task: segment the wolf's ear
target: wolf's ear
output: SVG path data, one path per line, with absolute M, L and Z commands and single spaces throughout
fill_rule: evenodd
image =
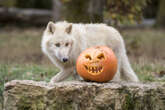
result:
M 47 31 L 52 34 L 55 32 L 55 26 L 53 22 L 51 21 L 50 21 L 47 26 Z
M 71 24 L 64 30 L 69 34 L 70 34 L 72 30 L 72 24 Z

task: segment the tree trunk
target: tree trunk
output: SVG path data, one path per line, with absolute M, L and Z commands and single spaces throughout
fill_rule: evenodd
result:
M 165 0 L 160 0 L 158 14 L 157 12 L 157 17 L 156 26 L 163 27 L 165 27 Z
M 53 0 L 53 19 L 55 22 L 61 20 L 61 11 L 62 5 L 60 0 Z
M 44 82 L 38 82 L 26 80 L 22 81 L 17 80 L 9 82 L 5 84 L 4 99 L 4 110 L 165 110 L 165 83 L 150 83 L 146 84 L 140 83 L 116 82 L 106 83 L 101 83 L 75 82 L 64 82 L 56 83 L 53 85 L 48 84 Z
M 105 4 L 104 6 L 105 1 L 103 0 L 90 0 L 89 5 L 88 11 L 90 16 L 91 21 L 94 22 L 103 22 L 103 11 Z

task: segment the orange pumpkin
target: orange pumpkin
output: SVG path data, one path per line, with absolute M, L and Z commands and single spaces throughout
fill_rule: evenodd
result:
M 78 74 L 86 80 L 89 80 L 99 82 L 106 82 L 113 79 L 114 76 L 117 70 L 117 60 L 115 55 L 113 51 L 109 48 L 105 46 L 95 46 L 97 47 L 92 47 L 87 49 L 81 53 L 77 60 L 76 65 L 76 67 Z

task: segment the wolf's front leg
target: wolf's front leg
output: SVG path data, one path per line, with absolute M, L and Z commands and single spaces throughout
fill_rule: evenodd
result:
M 73 72 L 73 69 L 70 68 L 66 69 L 67 68 L 64 69 L 60 72 L 56 74 L 58 75 L 55 75 L 55 76 L 51 78 L 50 83 L 53 84 L 53 83 L 62 81 L 69 77 Z
M 75 80 L 82 81 L 83 79 L 83 78 L 79 76 L 75 68 L 73 76 L 74 81 Z

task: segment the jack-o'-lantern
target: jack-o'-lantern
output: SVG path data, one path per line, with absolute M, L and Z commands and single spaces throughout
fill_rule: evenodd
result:
M 99 82 L 106 82 L 113 79 L 114 76 L 117 70 L 117 60 L 115 55 L 113 51 L 109 47 L 105 46 L 95 46 L 97 47 L 92 47 L 85 50 L 81 53 L 77 60 L 76 67 L 78 74 L 86 80 L 89 80 Z

